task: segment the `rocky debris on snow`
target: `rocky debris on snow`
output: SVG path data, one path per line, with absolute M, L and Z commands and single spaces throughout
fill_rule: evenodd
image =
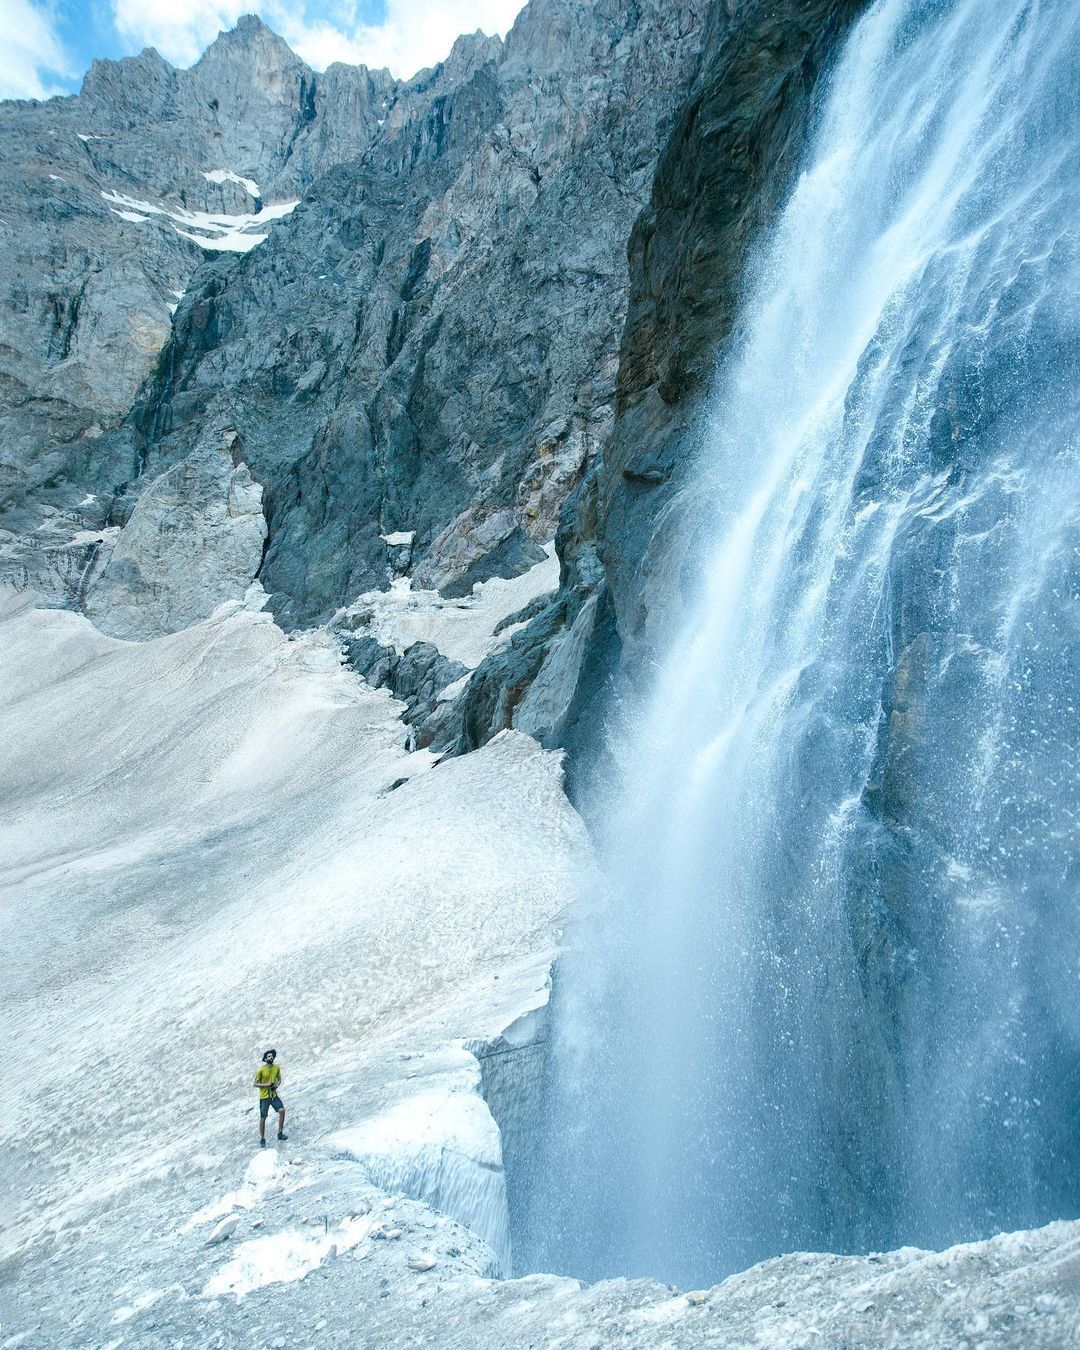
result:
M 206 1239 L 207 1245 L 211 1246 L 222 1242 L 229 1238 L 236 1231 L 239 1221 L 238 1215 L 230 1215 L 220 1220 Z
M 414 572 L 414 584 L 421 588 L 436 589 L 445 597 L 456 598 L 469 595 L 477 584 L 495 577 L 512 577 L 520 575 L 545 558 L 545 551 L 524 532 L 512 511 L 504 510 L 485 515 L 480 507 L 471 507 L 448 526 L 432 543 L 428 557 Z
M 403 718 L 416 730 L 412 744 L 420 750 L 431 743 L 449 715 L 447 704 L 440 702 L 440 694 L 469 673 L 467 667 L 444 657 L 432 643 L 416 642 L 399 655 L 393 647 L 384 645 L 372 636 L 346 634 L 341 642 L 348 665 L 375 687 L 386 687 L 407 706 Z
M 334 627 L 341 634 L 342 650 L 349 665 L 375 687 L 386 687 L 406 704 L 405 719 L 413 729 L 412 743 L 417 749 L 432 745 L 443 750 L 457 746 L 460 740 L 461 705 L 473 668 L 490 652 L 505 648 L 516 632 L 546 599 L 557 584 L 558 566 L 551 544 L 536 551 L 540 559 L 514 577 L 474 582 L 469 597 L 452 600 L 436 591 L 415 591 L 407 579 L 399 580 L 389 591 L 369 593 L 335 618 Z

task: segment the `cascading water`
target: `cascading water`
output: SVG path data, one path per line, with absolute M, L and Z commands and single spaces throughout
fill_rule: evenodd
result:
M 1075 832 L 1080 804 L 1078 353 L 1078 117 L 1080 6 L 1036 0 L 880 0 L 854 30 L 826 91 L 812 155 L 748 288 L 741 341 L 721 372 L 693 492 L 713 515 L 700 590 L 626 754 L 626 799 L 609 816 L 606 904 L 583 921 L 559 972 L 543 1139 L 527 1184 L 528 1218 L 515 1235 L 516 1266 L 595 1275 L 648 1273 L 692 1285 L 785 1250 L 935 1245 L 1080 1213 L 1080 953 Z

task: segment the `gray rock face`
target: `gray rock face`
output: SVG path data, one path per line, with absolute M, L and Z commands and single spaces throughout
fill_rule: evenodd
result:
M 439 702 L 442 692 L 469 673 L 467 667 L 442 655 L 436 646 L 427 642 L 414 643 L 399 655 L 395 649 L 382 644 L 372 636 L 346 634 L 341 641 L 347 663 L 373 687 L 385 687 L 406 704 L 405 721 L 414 729 L 411 743 L 414 748 L 425 748 L 431 744 L 452 715 L 451 701 Z
M 663 610 L 682 585 L 678 569 L 691 550 L 670 547 L 675 530 L 684 541 L 689 525 L 679 517 L 678 493 L 694 460 L 696 418 L 712 371 L 730 334 L 749 248 L 774 215 L 798 167 L 810 125 L 807 113 L 819 78 L 862 5 L 861 0 L 786 1 L 776 6 L 710 7 L 702 57 L 659 158 L 650 201 L 635 222 L 629 245 L 630 291 L 618 367 L 617 404 L 609 436 L 563 509 L 558 536 L 563 585 L 553 606 L 478 672 L 467 695 L 461 749 L 481 742 L 505 723 L 508 692 L 527 687 L 541 669 L 557 673 L 558 699 L 536 689 L 519 712 L 523 722 L 546 743 L 564 745 L 571 753 L 568 782 L 580 801 L 578 775 L 602 754 L 602 729 L 613 704 L 615 676 L 632 682 L 647 672 L 666 635 Z M 555 606 L 563 618 L 551 624 Z
M 7 524 L 12 538 L 36 537 L 36 583 L 67 604 L 78 600 L 55 557 L 78 531 L 108 519 L 121 486 L 120 522 L 133 495 L 187 455 L 206 424 L 237 427 L 254 477 L 265 486 L 270 538 L 261 575 L 283 622 L 310 623 L 401 569 L 379 536 L 415 531 L 411 561 L 426 583 L 465 593 L 477 579 L 521 571 L 553 533 L 561 506 L 609 431 L 627 284 L 626 238 L 647 194 L 667 119 L 696 64 L 706 2 L 533 0 L 504 43 L 480 34 L 460 39 L 444 64 L 409 81 L 336 65 L 317 77 L 256 19 L 244 19 L 188 71 L 176 71 L 150 50 L 129 61 L 95 63 L 78 98 L 8 106 L 3 121 L 7 196 L 25 202 L 6 242 L 4 445 Z M 27 550 L 10 549 L 8 572 L 28 585 Z M 272 220 L 295 197 L 304 200 L 287 219 Z
M 671 6 L 543 0 L 525 12 L 504 44 L 477 37 L 460 39 L 447 64 L 401 88 L 390 116 L 361 156 L 324 174 L 267 248 L 205 267 L 177 313 L 173 339 L 129 424 L 140 454 L 151 469 L 170 462 L 190 439 L 190 423 L 223 415 L 242 432 L 254 476 L 266 485 L 270 541 L 261 577 L 281 620 L 301 624 L 325 617 L 354 594 L 387 581 L 385 534 L 415 530 L 413 563 L 425 584 L 457 584 L 517 527 L 518 559 L 493 560 L 486 568 L 521 566 L 522 535 L 536 543 L 550 539 L 563 501 L 609 429 L 626 289 L 626 238 L 648 190 L 665 119 L 696 61 L 703 5 L 690 0 Z
M 205 256 L 228 257 L 274 231 L 279 213 L 328 165 L 363 151 L 394 96 L 395 83 L 387 73 L 335 66 L 318 77 L 257 19 L 246 18 L 216 41 L 190 71 L 176 71 L 150 49 L 130 60 L 94 62 L 79 96 L 40 103 L 7 103 L 0 114 L 0 486 L 0 528 L 11 536 L 0 547 L 0 576 L 74 603 L 66 568 L 72 534 L 101 525 L 116 487 L 138 475 L 141 465 L 122 422 L 171 335 L 172 312 Z
M 125 638 L 144 638 L 178 631 L 204 619 L 223 602 L 242 599 L 253 581 L 261 562 L 266 526 L 262 511 L 262 490 L 240 458 L 234 431 L 197 446 L 191 454 L 155 479 L 138 500 L 86 602 L 86 613 L 106 632 Z
M 482 507 L 468 509 L 440 534 L 433 543 L 428 560 L 415 570 L 415 580 L 418 585 L 439 589 L 444 596 L 455 598 L 469 595 L 474 585 L 496 576 L 506 577 L 520 575 L 546 556 L 543 549 L 526 534 L 509 508 L 485 515 Z

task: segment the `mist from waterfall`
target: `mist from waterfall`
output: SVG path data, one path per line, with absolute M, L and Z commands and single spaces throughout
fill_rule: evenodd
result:
M 626 796 L 607 813 L 607 893 L 572 931 L 557 981 L 543 1129 L 515 1237 L 515 1267 L 580 1275 L 650 1274 L 693 1286 L 786 1250 L 874 1250 L 908 1243 L 935 1246 L 1080 1213 L 1080 925 L 1078 917 L 1080 486 L 1078 458 L 1080 6 L 1034 0 L 880 0 L 854 29 L 825 90 L 808 163 L 752 273 L 738 342 L 720 371 L 689 499 L 708 518 L 699 592 L 622 753 Z

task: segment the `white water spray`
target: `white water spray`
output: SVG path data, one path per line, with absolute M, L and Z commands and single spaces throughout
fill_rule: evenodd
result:
M 544 1140 L 529 1188 L 529 1233 L 514 1235 L 517 1260 L 589 1277 L 627 1272 L 701 1283 L 783 1250 L 935 1245 L 1080 1213 L 1080 951 L 1075 864 L 1080 798 L 1080 726 L 1075 699 L 1080 578 L 1078 158 L 1080 11 L 1060 0 L 880 0 L 855 29 L 828 88 L 811 159 L 754 274 L 740 345 L 721 372 L 693 492 L 714 511 L 713 543 L 698 598 L 634 733 L 623 802 L 610 813 L 607 904 L 583 923 L 560 974 Z

